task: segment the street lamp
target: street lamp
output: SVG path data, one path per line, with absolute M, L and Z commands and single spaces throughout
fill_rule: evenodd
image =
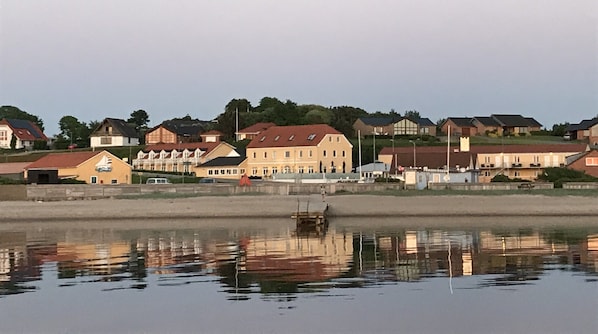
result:
M 413 144 L 413 160 L 414 168 L 417 168 L 416 153 L 416 145 L 415 141 L 411 140 L 408 141 Z

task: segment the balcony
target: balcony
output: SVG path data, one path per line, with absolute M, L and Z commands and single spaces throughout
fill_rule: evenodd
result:
M 493 164 L 481 164 L 481 168 L 494 168 L 495 165 Z
M 522 164 L 520 163 L 513 163 L 511 164 L 512 168 L 521 168 L 522 166 Z
M 530 167 L 533 168 L 537 168 L 541 167 L 541 164 L 539 163 L 530 163 Z

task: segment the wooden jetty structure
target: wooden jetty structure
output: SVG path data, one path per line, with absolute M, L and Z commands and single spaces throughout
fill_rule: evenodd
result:
M 297 210 L 292 213 L 291 218 L 296 220 L 297 227 L 314 226 L 324 226 L 327 222 L 327 216 L 328 205 L 326 202 L 308 198 L 303 200 L 298 199 L 297 206 Z

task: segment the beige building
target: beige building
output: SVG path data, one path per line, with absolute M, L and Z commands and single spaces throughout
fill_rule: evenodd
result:
M 25 171 L 25 178 L 27 178 L 28 173 L 33 170 L 57 170 L 59 179 L 76 179 L 91 184 L 131 184 L 131 177 L 132 169 L 130 165 L 107 151 L 96 151 L 94 152 L 87 151 L 83 152 L 55 153 L 49 154 L 30 164 Z
M 198 177 L 208 177 L 222 179 L 239 180 L 247 171 L 247 159 L 243 156 L 236 157 L 219 157 L 211 160 L 194 168 L 195 174 Z
M 249 143 L 246 150 L 247 158 L 247 174 L 251 176 L 269 177 L 278 173 L 350 173 L 352 168 L 352 145 L 342 133 L 326 124 L 315 124 L 311 125 L 285 126 L 273 126 L 262 132 Z
M 219 157 L 238 157 L 239 155 L 233 146 L 225 142 L 197 142 L 193 143 L 169 144 L 163 144 L 149 145 L 144 149 L 138 152 L 136 157 L 133 161 L 133 168 L 140 170 L 185 173 L 197 173 L 196 170 L 200 165 L 206 162 Z
M 497 175 L 502 174 L 512 179 L 516 178 L 533 181 L 542 173 L 545 167 L 566 167 L 568 157 L 587 151 L 589 148 L 587 144 L 536 144 L 534 145 L 481 145 L 471 146 L 466 149 L 455 146 L 451 147 L 449 157 L 451 170 L 471 169 L 480 171 L 478 181 L 482 183 L 489 182 Z M 401 167 L 415 167 L 423 170 L 441 168 L 446 168 L 447 156 L 447 148 L 439 146 L 411 147 L 386 147 L 381 150 L 378 159 L 391 166 L 391 174 L 397 173 Z

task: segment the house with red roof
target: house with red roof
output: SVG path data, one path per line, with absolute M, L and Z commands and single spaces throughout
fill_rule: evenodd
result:
M 46 142 L 47 146 L 48 139 L 41 129 L 34 123 L 28 120 L 6 119 L 2 119 L 0 122 L 0 148 L 11 149 L 11 143 L 14 139 L 14 149 L 29 149 L 33 148 L 35 142 L 39 141 Z
M 59 179 L 76 179 L 91 184 L 131 184 L 131 177 L 132 169 L 130 165 L 121 159 L 107 151 L 91 151 L 56 153 L 50 153 L 27 166 L 25 170 L 25 177 L 29 183 L 49 183 L 44 181 L 57 173 Z
M 594 149 L 589 151 L 583 152 L 579 154 L 571 156 L 567 158 L 567 168 L 574 169 L 572 170 L 582 171 L 591 176 L 598 177 L 598 150 Z
M 248 175 L 269 178 L 279 173 L 350 173 L 352 168 L 352 145 L 342 133 L 326 124 L 314 124 L 310 125 L 280 126 L 271 126 L 252 139 L 246 148 Z
M 274 123 L 259 122 L 243 129 L 238 131 L 236 134 L 236 139 L 237 141 L 247 139 L 252 139 L 259 135 L 262 132 L 268 129 L 269 127 L 276 126 L 276 124 Z

